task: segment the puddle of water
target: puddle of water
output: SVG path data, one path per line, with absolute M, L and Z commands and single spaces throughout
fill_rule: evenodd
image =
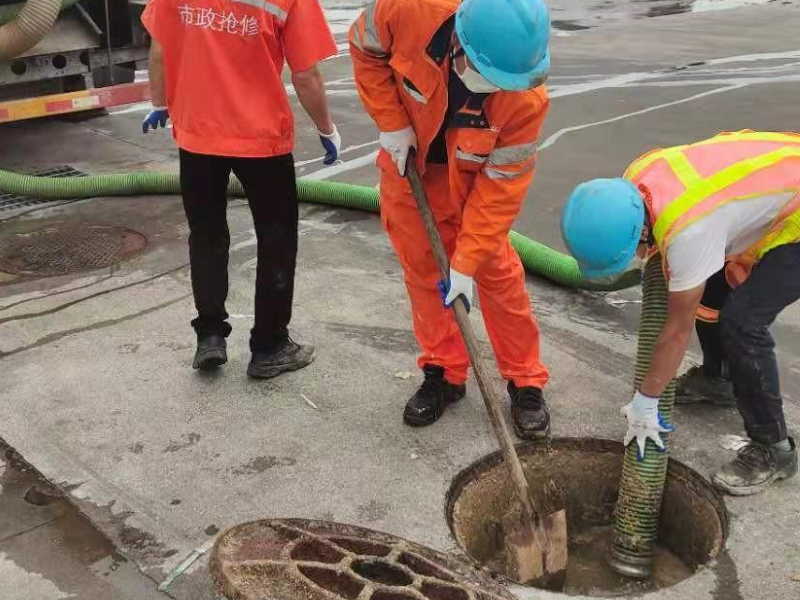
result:
M 37 581 L 48 582 L 63 595 L 54 597 L 91 599 L 105 597 L 111 592 L 116 600 L 156 600 L 164 597 L 156 592 L 154 584 L 138 571 L 137 567 L 117 553 L 113 545 L 56 490 L 40 478 L 37 472 L 22 461 L 17 454 L 0 441 L 0 559 L 12 562 L 17 572 L 14 582 L 25 582 L 26 574 Z

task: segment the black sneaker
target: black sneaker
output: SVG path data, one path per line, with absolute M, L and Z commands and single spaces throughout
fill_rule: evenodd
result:
M 721 407 L 736 407 L 732 381 L 721 377 L 709 376 L 705 374 L 702 366 L 696 366 L 691 368 L 679 377 L 677 381 L 676 396 L 675 400 L 676 404 L 695 404 L 704 402 Z
M 246 372 L 250 377 L 264 379 L 274 377 L 284 372 L 298 370 L 307 366 L 313 362 L 315 349 L 312 345 L 301 345 L 288 338 L 273 352 L 254 352 Z
M 511 411 L 514 430 L 518 437 L 524 440 L 542 439 L 548 436 L 550 432 L 550 416 L 541 389 L 534 387 L 525 387 L 517 388 L 511 380 L 507 387 L 511 402 Z
M 198 338 L 197 347 L 193 362 L 193 368 L 205 371 L 213 370 L 227 362 L 226 343 L 225 337 L 218 335 L 207 335 Z
M 464 397 L 465 393 L 465 385 L 455 385 L 448 382 L 444 379 L 444 368 L 430 364 L 423 366 L 424 381 L 416 393 L 409 400 L 406 405 L 403 416 L 404 422 L 411 426 L 423 426 L 432 424 L 441 417 L 446 407 Z
M 737 456 L 734 460 L 712 476 L 712 481 L 716 487 L 731 495 L 738 496 L 744 496 L 759 493 L 776 481 L 793 477 L 798 471 L 798 454 L 794 439 L 790 438 L 791 450 L 781 450 L 773 446 L 752 442 L 740 449 Z

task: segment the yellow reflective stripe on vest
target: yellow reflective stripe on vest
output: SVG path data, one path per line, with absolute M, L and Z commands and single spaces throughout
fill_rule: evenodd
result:
M 702 179 L 694 167 L 689 161 L 683 150 L 688 146 L 677 146 L 669 148 L 655 151 L 645 155 L 632 163 L 624 173 L 624 177 L 629 180 L 633 180 L 643 171 L 657 161 L 663 159 L 668 163 L 676 176 L 686 188 Z
M 672 169 L 674 173 L 681 182 L 686 190 L 696 184 L 702 179 L 700 175 L 689 161 L 682 147 L 665 153 L 664 157 Z
M 720 171 L 705 179 L 697 181 L 694 185 L 667 206 L 658 218 L 653 228 L 653 234 L 659 246 L 663 249 L 674 223 L 698 203 L 760 170 L 772 166 L 785 159 L 793 157 L 800 158 L 800 146 L 797 147 L 787 147 L 738 162 Z
M 718 143 L 722 143 L 744 141 L 752 142 L 756 141 L 775 142 L 793 144 L 800 144 L 800 134 L 769 132 L 756 132 L 748 130 L 738 132 L 728 132 L 719 134 L 711 138 L 692 144 L 692 146 L 700 146 Z
M 791 243 L 800 242 L 800 209 L 788 217 L 778 224 L 777 228 L 756 245 L 754 249 L 755 259 L 760 260 L 768 252 L 779 246 Z

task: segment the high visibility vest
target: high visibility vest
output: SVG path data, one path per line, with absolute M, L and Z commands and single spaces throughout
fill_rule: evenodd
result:
M 642 156 L 629 166 L 624 175 L 642 191 L 653 222 L 652 229 L 654 240 L 665 262 L 665 272 L 668 277 L 667 250 L 675 236 L 689 226 L 729 203 L 765 196 L 791 193 L 792 195 L 762 238 L 742 253 L 726 257 L 726 274 L 731 285 L 738 285 L 746 279 L 755 263 L 771 250 L 781 245 L 800 241 L 800 134 L 788 133 L 756 132 L 746 130 L 732 133 L 727 132 L 697 143 L 656 150 Z

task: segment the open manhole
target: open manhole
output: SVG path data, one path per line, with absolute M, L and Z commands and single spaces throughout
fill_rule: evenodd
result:
M 551 479 L 564 490 L 569 533 L 569 558 L 565 594 L 604 597 L 634 595 L 671 586 L 691 576 L 698 567 L 715 558 L 723 548 L 728 532 L 727 512 L 721 497 L 700 474 L 670 458 L 660 523 L 659 540 L 651 579 L 643 581 L 633 580 L 617 575 L 607 565 L 624 448 L 621 443 L 603 439 L 553 439 L 549 446 L 527 445 L 518 447 L 523 467 L 532 489 L 540 488 Z M 513 507 L 514 494 L 501 454 L 495 453 L 480 460 L 460 473 L 455 479 L 447 495 L 446 512 L 449 526 L 458 544 L 469 557 L 496 574 L 506 575 L 502 532 L 498 521 Z
M 0 246 L 0 271 L 23 276 L 53 276 L 108 267 L 116 264 L 142 251 L 148 242 L 143 234 L 123 227 L 88 223 L 56 223 L 30 232 L 17 232 L 4 237 Z
M 296 519 L 274 519 L 251 522 L 233 527 L 219 537 L 212 552 L 210 563 L 211 573 L 218 592 L 229 600 L 512 600 L 514 596 L 487 576 L 449 556 L 392 535 L 344 524 Z
M 64 201 L 59 200 L 31 197 L 22 195 L 7 193 L 0 193 L 0 212 L 7 211 L 15 211 L 19 209 L 53 203 L 59 203 Z M 87 174 L 67 165 L 50 168 L 37 170 L 32 171 L 28 174 L 41 177 L 54 177 L 58 178 L 71 177 L 83 177 Z

